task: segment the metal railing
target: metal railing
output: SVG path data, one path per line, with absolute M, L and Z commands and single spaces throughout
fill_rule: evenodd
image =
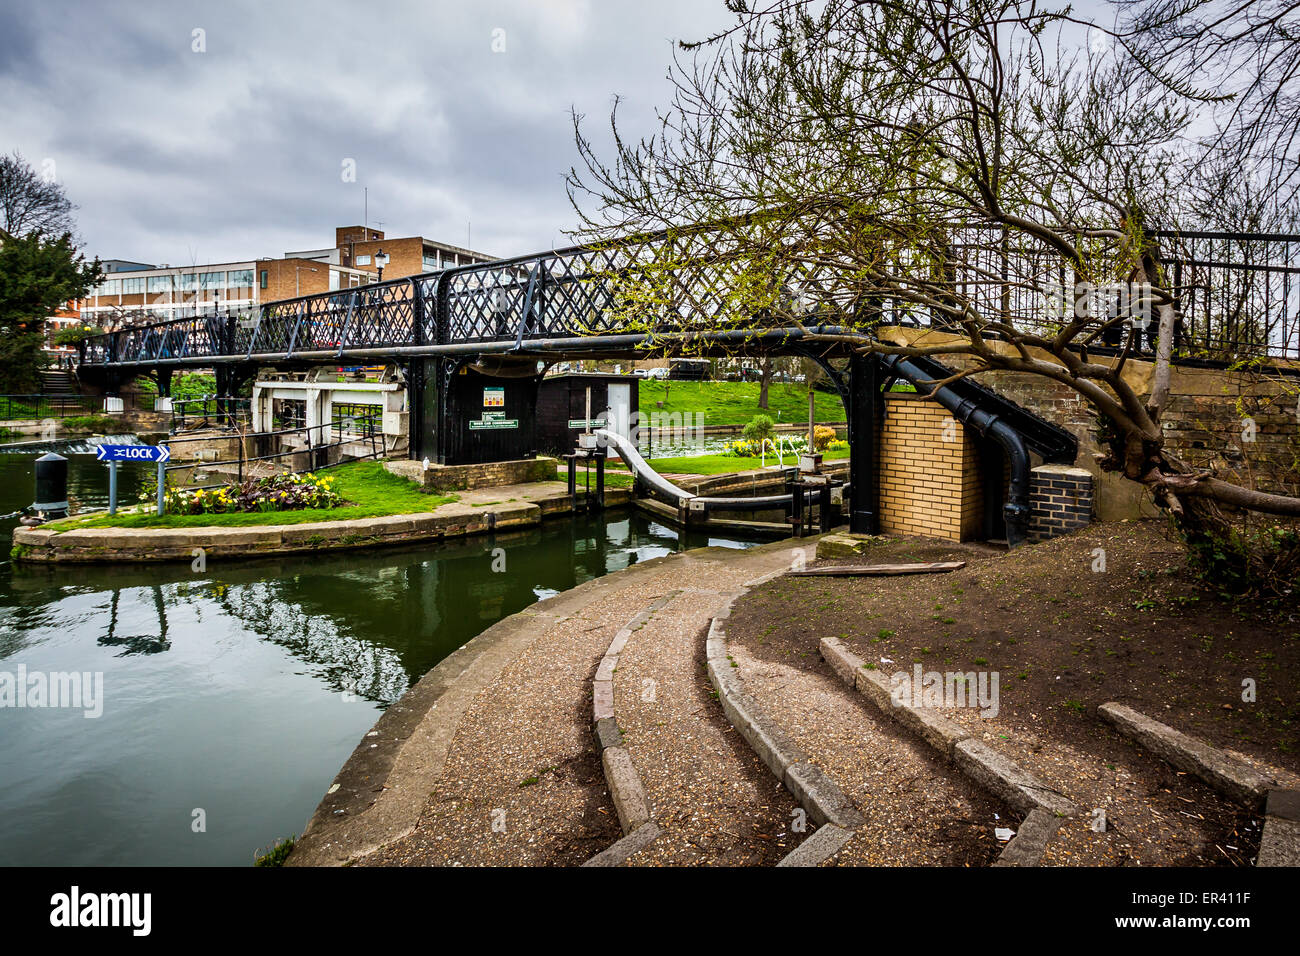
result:
M 238 428 L 251 422 L 251 399 L 227 396 L 206 395 L 201 397 L 189 399 L 174 399 L 172 403 L 170 431 L 173 435 L 190 428 L 197 428 L 209 425 L 226 428 Z
M 171 365 L 223 361 L 325 360 L 379 356 L 404 348 L 503 343 L 618 334 L 628 331 L 689 332 L 726 324 L 735 305 L 731 291 L 752 279 L 749 260 L 730 253 L 707 232 L 683 230 L 598 246 L 583 246 L 460 267 L 352 289 L 268 303 L 252 311 L 208 315 L 138 326 L 84 340 L 80 346 L 84 365 Z M 1167 283 L 1181 310 L 1180 344 L 1185 354 L 1226 361 L 1257 356 L 1300 358 L 1300 325 L 1295 276 L 1300 274 L 1300 236 L 1209 232 L 1166 231 L 1154 233 Z M 987 317 L 1027 331 L 1048 332 L 1060 327 L 1081 277 L 1047 246 L 996 228 L 970 228 L 954 234 L 936 251 L 894 250 L 903 271 L 913 257 L 918 281 L 940 282 Z M 851 315 L 864 290 L 846 288 L 842 270 L 823 265 L 789 280 L 791 297 L 807 302 L 807 315 Z M 929 311 L 895 295 L 879 297 L 878 321 L 889 324 L 941 326 Z M 1089 272 L 1124 279 L 1116 248 L 1091 250 Z M 637 289 L 654 286 L 653 304 L 637 310 Z
M 22 394 L 16 395 L 0 395 L 0 421 L 33 420 L 103 414 L 103 396 L 72 394 Z M 130 396 L 122 396 L 125 402 L 130 402 Z
M 382 412 L 370 416 L 353 418 L 315 425 L 256 433 L 173 437 L 164 442 L 172 451 L 172 463 L 165 466 L 166 473 L 223 471 L 229 476 L 227 481 L 214 484 L 183 484 L 189 489 L 220 487 L 232 480 L 242 483 L 247 478 L 291 473 L 312 472 L 354 461 L 384 458 L 387 453 L 382 428 Z M 177 446 L 187 443 L 235 441 L 236 457 L 215 460 L 177 459 Z M 248 444 L 270 439 L 282 443 L 297 436 L 305 440 L 302 445 L 264 454 L 247 454 Z M 351 446 L 352 453 L 345 460 L 341 454 L 331 461 L 331 450 Z M 283 466 L 270 470 L 257 468 L 259 464 L 278 464 Z M 355 454 L 358 445 L 369 446 L 365 454 Z

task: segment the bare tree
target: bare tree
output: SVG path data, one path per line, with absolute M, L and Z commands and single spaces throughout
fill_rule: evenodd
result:
M 12 236 L 24 236 L 34 232 L 53 237 L 72 233 L 75 227 L 72 216 L 74 205 L 67 199 L 62 186 L 50 176 L 39 173 L 18 153 L 0 157 L 0 229 Z
M 613 152 L 605 157 L 574 118 L 583 168 L 570 174 L 570 195 L 592 239 L 667 230 L 616 277 L 623 320 L 650 330 L 799 328 L 811 339 L 876 353 L 946 358 L 966 377 L 996 370 L 1029 373 L 1064 384 L 1088 400 L 1105 424 L 1111 454 L 1102 465 L 1146 486 L 1189 535 L 1226 533 L 1224 507 L 1300 516 L 1300 499 L 1251 489 L 1189 466 L 1165 447 L 1160 418 L 1168 404 L 1176 322 L 1175 298 L 1152 227 L 1179 222 L 1194 204 L 1189 189 L 1204 152 L 1194 148 L 1197 105 L 1122 44 L 1088 44 L 1086 27 L 1064 7 L 1052 8 L 1034 0 L 775 0 L 757 11 L 743 0 L 730 0 L 735 26 L 699 44 L 685 46 L 673 70 L 674 96 L 653 136 L 630 140 L 613 117 Z M 1124 374 L 1147 323 L 1156 343 L 1151 390 L 1140 392 Z M 722 308 L 694 309 L 691 274 L 709 274 Z M 1119 307 L 1098 308 L 1096 290 L 1118 288 Z M 1118 344 L 1118 355 L 1096 354 L 1107 340 Z
M 1110 33 L 1139 62 L 1173 90 L 1201 106 L 1207 129 L 1197 137 L 1201 146 L 1210 153 L 1225 152 L 1238 163 L 1258 171 L 1257 183 L 1294 202 L 1300 189 L 1300 93 L 1295 82 L 1300 71 L 1300 4 L 1294 0 L 1112 0 L 1118 17 Z

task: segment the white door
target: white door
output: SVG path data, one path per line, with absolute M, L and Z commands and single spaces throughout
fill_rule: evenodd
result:
M 631 388 L 630 383 L 609 383 L 608 388 L 608 403 L 610 411 L 608 426 L 609 430 L 625 438 L 629 437 L 630 430 Z M 611 446 L 606 452 L 611 457 L 615 456 L 617 452 Z

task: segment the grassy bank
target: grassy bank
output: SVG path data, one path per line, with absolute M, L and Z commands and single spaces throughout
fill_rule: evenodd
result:
M 388 473 L 380 462 L 366 461 L 347 464 L 324 472 L 336 478 L 336 491 L 352 504 L 334 508 L 270 512 L 155 516 L 153 502 L 139 509 L 119 512 L 117 516 L 99 515 L 82 519 L 74 518 L 51 524 L 57 530 L 103 527 L 148 528 L 233 527 L 298 524 L 428 512 L 443 504 L 457 500 L 456 495 L 442 496 L 423 493 L 412 481 Z
M 655 413 L 702 414 L 704 426 L 723 425 L 744 425 L 758 414 L 767 414 L 779 423 L 806 423 L 808 414 L 807 386 L 796 384 L 772 384 L 769 389 L 769 407 L 765 410 L 758 406 L 759 383 L 731 382 L 668 382 L 643 379 L 639 384 L 640 411 L 643 417 Z M 846 420 L 843 406 L 837 394 L 818 391 L 815 395 L 816 420 L 820 422 L 841 422 Z M 664 402 L 660 409 L 656 402 Z
M 723 455 L 689 456 L 651 459 L 647 462 L 659 473 L 710 475 L 757 470 L 765 466 L 778 465 L 778 456 L 770 454 L 766 458 Z M 849 450 L 823 452 L 823 461 L 848 459 Z M 797 465 L 799 456 L 787 453 L 783 460 L 786 466 Z

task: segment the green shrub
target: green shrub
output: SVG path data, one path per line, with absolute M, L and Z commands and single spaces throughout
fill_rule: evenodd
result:
M 835 429 L 827 426 L 816 426 L 814 429 L 814 451 L 819 452 L 825 451 L 828 447 L 836 438 L 836 434 Z
M 760 414 L 755 416 L 743 428 L 742 434 L 745 439 L 752 442 L 760 443 L 765 439 L 771 438 L 775 431 L 775 423 L 769 415 Z
M 1178 530 L 1179 536 L 1187 548 L 1190 570 L 1208 587 L 1227 598 L 1251 597 L 1272 604 L 1295 603 L 1298 597 L 1297 584 L 1300 580 L 1300 526 L 1277 523 L 1276 519 L 1255 517 L 1239 528 L 1233 528 L 1223 535 L 1201 530 L 1194 531 Z

